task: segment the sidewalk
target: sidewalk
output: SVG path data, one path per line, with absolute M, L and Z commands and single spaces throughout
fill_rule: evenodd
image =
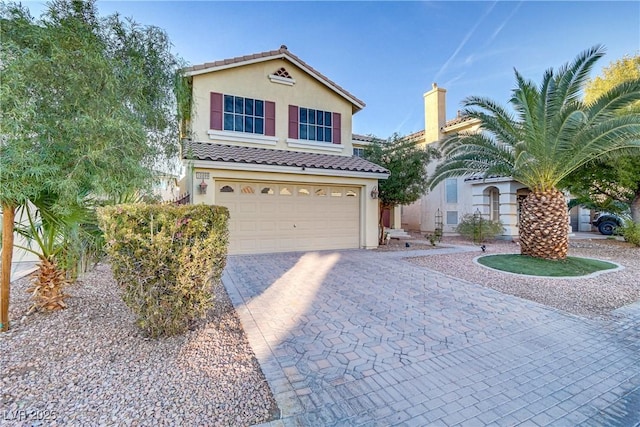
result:
M 33 272 L 37 269 L 36 264 L 37 266 L 37 261 L 18 261 L 12 262 L 11 269 L 11 277 L 10 281 L 13 282 L 26 276 Z

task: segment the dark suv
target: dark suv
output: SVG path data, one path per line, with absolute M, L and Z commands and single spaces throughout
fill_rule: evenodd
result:
M 606 212 L 603 212 L 596 214 L 592 221 L 592 225 L 598 228 L 599 232 L 604 235 L 611 235 L 615 232 L 616 228 L 623 225 L 623 221 L 618 215 Z

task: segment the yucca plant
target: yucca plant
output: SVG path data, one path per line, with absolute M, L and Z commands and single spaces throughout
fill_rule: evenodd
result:
M 568 251 L 568 211 L 565 197 L 558 187 L 561 180 L 585 164 L 599 158 L 620 156 L 640 152 L 640 115 L 632 113 L 622 115 L 614 113 L 640 99 L 640 79 L 620 83 L 588 104 L 582 100 L 582 90 L 594 65 L 605 54 L 602 46 L 595 46 L 579 55 L 575 60 L 556 71 L 550 69 L 544 73 L 542 83 L 538 86 L 515 71 L 517 85 L 510 100 L 513 112 L 493 101 L 482 97 L 470 97 L 465 100 L 465 114 L 482 122 L 480 132 L 454 135 L 442 141 L 441 148 L 444 160 L 436 169 L 430 184 L 431 189 L 445 178 L 468 175 L 499 176 L 510 177 L 528 187 L 531 191 L 522 204 L 520 227 L 521 254 L 546 259 L 565 259 Z

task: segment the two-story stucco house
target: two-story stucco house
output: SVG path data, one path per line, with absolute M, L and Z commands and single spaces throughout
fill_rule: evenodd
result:
M 366 106 L 363 102 L 313 68 L 283 47 L 277 50 L 192 66 L 183 70 L 192 87 L 192 114 L 186 130 L 188 137 L 183 143 L 182 158 L 187 171 L 180 187 L 192 195 L 192 202 L 226 206 L 230 212 L 230 237 L 229 254 L 377 247 L 378 202 L 376 198 L 378 180 L 389 176 L 386 169 L 353 155 L 352 132 L 352 116 Z
M 518 236 L 519 203 L 530 192 L 525 186 L 509 177 L 484 178 L 480 177 L 461 177 L 446 179 L 415 203 L 402 209 L 402 225 L 409 229 L 431 232 L 436 228 L 436 222 L 440 222 L 444 233 L 454 233 L 461 218 L 466 214 L 482 213 L 483 218 L 502 221 L 504 228 L 503 238 L 511 239 Z M 459 115 L 453 119 L 446 120 L 446 89 L 438 87 L 434 82 L 431 90 L 424 94 L 425 130 L 420 132 L 420 144 L 428 144 L 437 143 L 448 136 L 461 132 L 478 132 L 480 125 L 479 120 Z M 429 167 L 429 172 L 433 172 L 436 162 Z
M 402 207 L 402 228 L 432 233 L 436 227 L 436 222 L 440 222 L 444 233 L 453 234 L 461 218 L 466 214 L 480 213 L 484 219 L 500 220 L 504 226 L 503 239 L 513 239 L 519 236 L 519 222 L 520 204 L 530 191 L 527 187 L 509 177 L 491 177 L 470 176 L 446 179 L 412 205 Z M 415 140 L 419 144 L 436 144 L 448 136 L 463 132 L 478 132 L 480 128 L 480 121 L 461 115 L 449 120 L 446 119 L 446 89 L 438 87 L 434 82 L 431 90 L 424 94 L 425 130 L 406 136 Z M 571 212 L 571 225 L 574 230 L 591 231 L 590 212 L 576 206 Z M 428 170 L 431 174 L 436 166 L 435 162 L 429 166 Z

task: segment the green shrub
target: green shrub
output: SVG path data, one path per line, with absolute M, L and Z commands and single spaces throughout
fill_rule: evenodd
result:
M 625 241 L 629 242 L 636 246 L 640 247 L 640 223 L 634 222 L 630 220 L 625 223 L 621 229 L 622 235 Z
M 110 258 L 114 276 L 122 292 L 122 297 L 126 305 L 137 315 L 137 325 L 151 337 L 169 336 L 185 332 L 193 321 L 206 315 L 207 310 L 213 306 L 213 286 L 219 284 L 226 261 L 228 238 L 228 210 L 223 207 L 203 205 L 160 205 L 130 204 L 105 207 L 98 210 L 99 222 L 105 236 L 107 253 Z
M 485 219 L 480 215 L 465 214 L 462 217 L 456 229 L 457 233 L 478 243 L 493 239 L 504 232 L 503 224 L 499 221 Z

